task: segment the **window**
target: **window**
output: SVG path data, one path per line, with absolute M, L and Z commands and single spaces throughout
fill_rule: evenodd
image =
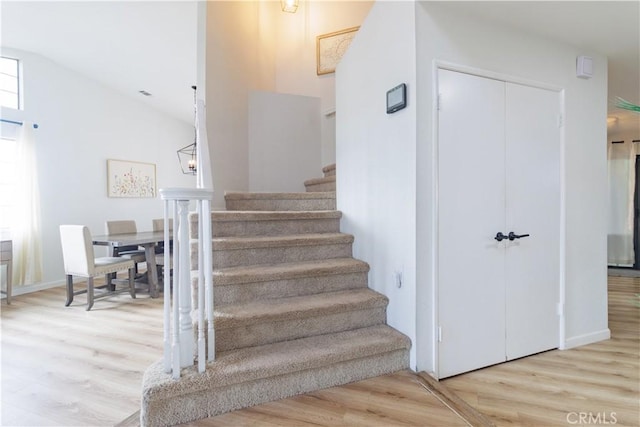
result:
M 5 57 L 0 57 L 0 105 L 6 107 L 14 109 L 21 109 L 20 96 L 19 60 Z

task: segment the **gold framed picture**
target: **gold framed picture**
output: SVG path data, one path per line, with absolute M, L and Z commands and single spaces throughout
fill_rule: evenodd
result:
M 349 46 L 360 26 L 317 36 L 316 44 L 317 64 L 317 75 L 322 75 L 335 72 L 336 67 Z

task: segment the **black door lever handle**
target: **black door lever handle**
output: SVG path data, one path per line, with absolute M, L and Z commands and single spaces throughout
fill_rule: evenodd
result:
M 501 232 L 498 232 L 494 238 L 496 240 L 499 242 L 501 242 L 503 240 L 508 238 L 509 237 L 505 235 Z
M 525 237 L 529 237 L 531 235 L 527 234 L 517 235 L 513 232 L 509 232 L 508 236 L 507 236 L 510 241 L 511 241 Z

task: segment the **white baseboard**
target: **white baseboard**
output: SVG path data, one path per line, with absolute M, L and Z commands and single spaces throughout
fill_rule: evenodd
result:
M 573 337 L 566 339 L 563 347 L 561 348 L 564 350 L 581 346 L 605 340 L 610 339 L 611 333 L 608 328 L 603 330 L 581 335 Z
M 22 286 L 12 286 L 12 297 L 15 296 L 26 294 L 43 290 L 61 286 L 64 286 L 66 282 L 65 280 L 57 280 L 59 281 L 45 282 L 32 285 Z M 6 298 L 5 294 L 1 298 Z

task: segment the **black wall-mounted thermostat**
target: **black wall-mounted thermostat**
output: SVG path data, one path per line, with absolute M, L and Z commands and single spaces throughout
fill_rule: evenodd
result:
M 391 114 L 396 112 L 406 107 L 406 84 L 403 83 L 387 91 L 387 114 Z

